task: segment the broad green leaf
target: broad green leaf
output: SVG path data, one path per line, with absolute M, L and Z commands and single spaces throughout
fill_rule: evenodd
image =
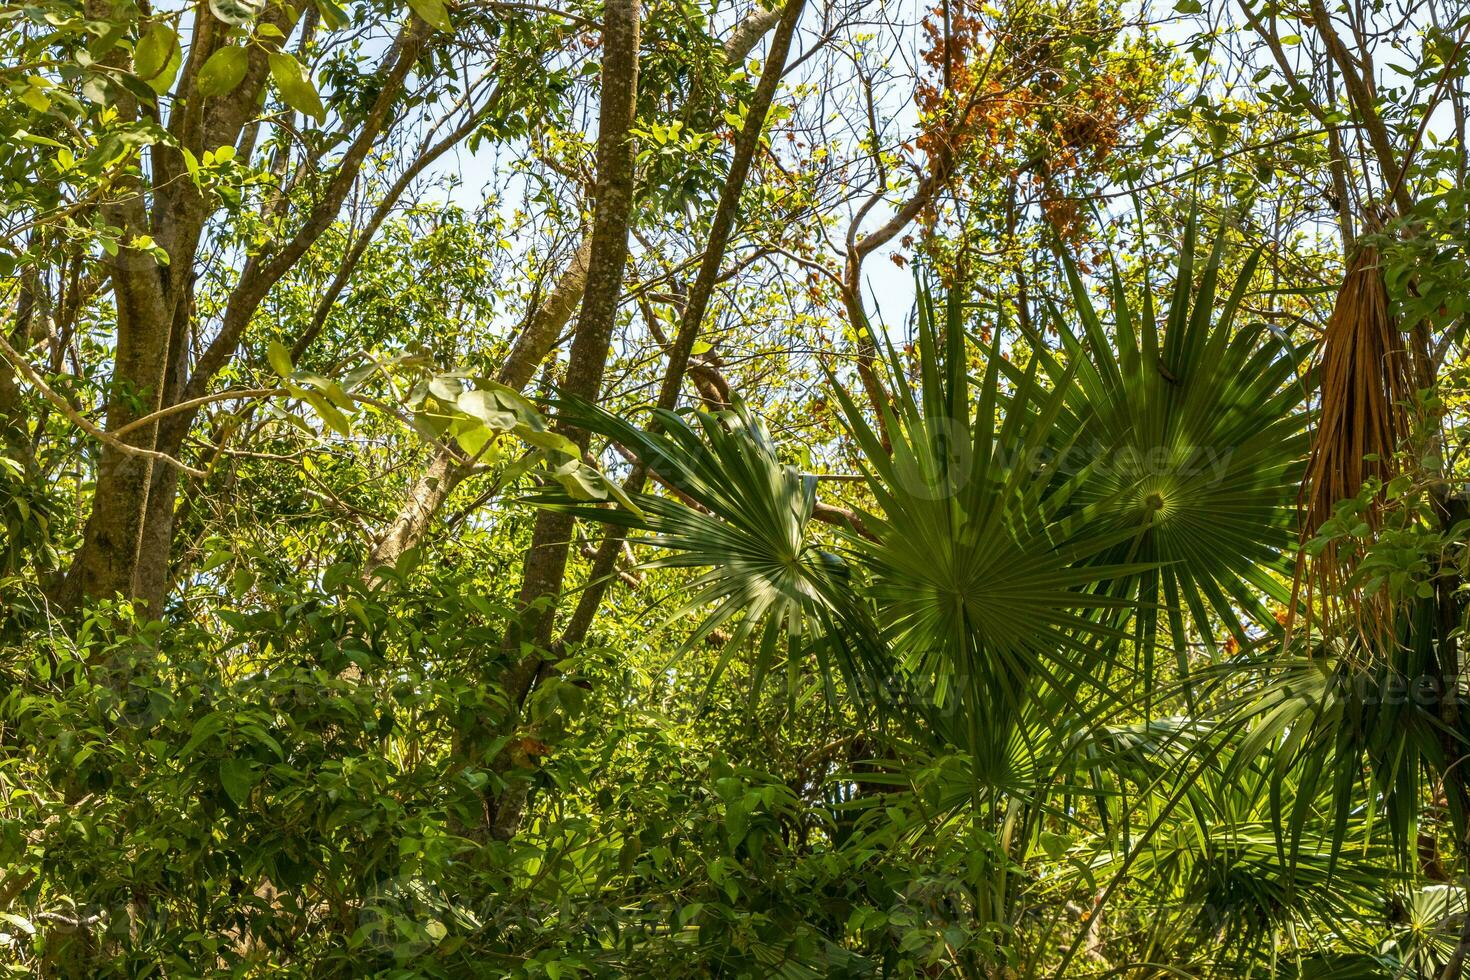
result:
M 162 94 L 170 90 L 183 58 L 178 37 L 172 28 L 162 23 L 154 23 L 137 43 L 134 53 L 134 71 L 137 77 L 157 93 Z
M 410 7 L 422 20 L 439 30 L 448 32 L 453 29 L 443 0 L 409 0 Z
M 294 371 L 289 350 L 279 342 L 271 341 L 267 349 L 267 359 L 273 369 L 283 378 L 290 377 Z
M 210 56 L 200 70 L 196 82 L 196 89 L 201 96 L 208 98 L 224 95 L 234 90 L 244 78 L 248 68 L 248 55 L 244 48 L 232 45 L 220 49 Z
M 428 391 L 436 398 L 443 402 L 451 404 L 467 389 L 464 377 L 457 374 L 446 374 L 433 377 L 428 384 Z
M 198 720 L 192 728 L 190 738 L 177 754 L 180 759 L 185 759 L 198 747 L 221 730 L 226 720 L 224 715 L 218 711 L 213 711 Z
M 526 442 L 537 447 L 556 451 L 572 457 L 580 457 L 580 452 L 576 444 L 566 437 L 558 433 L 522 423 L 516 426 L 514 430 L 516 435 Z
M 349 412 L 355 410 L 355 404 L 342 388 L 340 384 L 334 380 L 313 372 L 297 371 L 292 376 L 293 381 L 306 384 L 326 395 L 334 405 L 343 410 Z
M 585 501 L 594 501 L 604 499 L 604 495 L 591 477 L 590 471 L 577 460 L 572 458 L 551 472 L 552 477 L 563 487 L 574 500 Z
M 217 19 L 232 26 L 240 26 L 245 24 L 255 17 L 264 6 L 264 0 L 208 0 L 211 11 Z
M 251 790 L 261 778 L 260 774 L 249 761 L 238 758 L 231 758 L 221 761 L 219 773 L 221 784 L 231 799 L 239 806 L 244 806 L 248 799 Z
M 479 456 L 492 439 L 494 433 L 486 426 L 473 420 L 460 427 L 456 425 L 454 435 L 457 442 L 466 453 L 473 457 Z
M 325 25 L 331 30 L 336 30 L 346 26 L 349 21 L 347 13 L 343 7 L 334 0 L 316 0 L 316 4 Z
M 749 823 L 749 808 L 745 800 L 730 804 L 726 809 L 725 826 L 729 839 L 729 845 L 733 849 L 745 838 Z
M 477 390 L 462 393 L 454 400 L 457 408 L 495 431 L 511 431 L 520 421 L 516 414 L 505 409 L 492 393 Z
M 17 914 L 6 912 L 0 912 L 0 920 L 15 926 L 28 935 L 34 936 L 36 932 L 35 926 L 27 919 Z
M 271 76 L 274 81 L 283 100 L 292 108 L 321 122 L 325 119 L 325 110 L 315 87 L 303 72 L 302 67 L 293 55 L 282 52 L 271 52 L 268 57 Z
M 351 432 L 350 424 L 346 416 L 326 397 L 321 392 L 302 389 L 301 395 L 313 407 L 329 428 L 345 437 L 350 436 Z
M 28 86 L 21 89 L 19 96 L 21 101 L 37 112 L 47 112 L 51 106 L 51 100 L 40 88 Z

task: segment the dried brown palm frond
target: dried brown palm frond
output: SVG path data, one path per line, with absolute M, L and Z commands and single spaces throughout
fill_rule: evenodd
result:
M 1318 355 L 1319 412 L 1305 479 L 1300 496 L 1302 545 L 1315 536 L 1333 515 L 1339 501 L 1357 497 L 1368 479 L 1390 480 L 1400 446 L 1407 444 L 1411 423 L 1408 407 L 1412 394 L 1409 363 L 1403 338 L 1389 309 L 1387 293 L 1376 249 L 1363 247 L 1348 269 L 1322 340 Z M 1333 540 L 1309 558 L 1305 548 L 1299 551 L 1287 629 L 1288 636 L 1299 608 L 1304 609 L 1310 631 L 1315 595 L 1321 618 L 1359 626 L 1384 626 L 1389 611 L 1381 596 L 1361 596 L 1351 580 L 1362 553 L 1362 546 Z M 1361 518 L 1376 532 L 1384 501 L 1376 497 Z

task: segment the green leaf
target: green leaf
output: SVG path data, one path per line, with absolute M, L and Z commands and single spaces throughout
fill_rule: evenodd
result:
M 503 408 L 499 400 L 490 392 L 476 390 L 462 393 L 455 400 L 456 407 L 462 412 L 478 420 L 496 431 L 512 431 L 520 420 L 515 413 Z
M 333 404 L 344 411 L 352 411 L 356 406 L 339 384 L 334 380 L 313 372 L 297 371 L 292 376 L 292 380 L 309 385 L 327 396 Z
M 425 22 L 442 31 L 449 32 L 452 28 L 447 9 L 442 0 L 409 0 L 410 8 Z
M 473 457 L 480 455 L 492 438 L 492 432 L 484 425 L 471 421 L 462 428 L 455 427 L 454 437 L 464 452 Z
M 745 838 L 749 823 L 749 809 L 744 801 L 727 806 L 725 825 L 729 840 L 729 845 L 733 849 Z
M 232 26 L 240 26 L 246 24 L 257 15 L 264 6 L 263 0 L 210 0 L 209 4 L 211 11 L 217 19 Z
M 467 388 L 464 377 L 458 374 L 446 374 L 434 377 L 429 381 L 428 388 L 429 393 L 442 402 L 453 403 Z
M 134 71 L 137 77 L 159 94 L 167 92 L 172 85 L 182 60 L 182 52 L 177 34 L 165 24 L 155 22 L 137 43 L 134 53 Z
M 221 762 L 219 773 L 222 786 L 231 799 L 239 806 L 244 806 L 248 799 L 251 790 L 262 777 L 248 760 L 231 758 Z
M 539 448 L 554 450 L 577 459 L 581 454 L 575 443 L 561 434 L 522 423 L 517 425 L 514 430 L 516 435 L 526 442 Z
M 1039 836 L 1039 842 L 1043 850 L 1051 860 L 1061 860 L 1065 855 L 1072 842 L 1064 835 L 1049 831 L 1043 831 Z
M 550 472 L 551 477 L 562 486 L 575 501 L 599 501 L 614 500 L 639 518 L 643 518 L 643 511 L 618 483 L 609 479 L 599 471 L 574 458 L 567 460 Z
M 344 8 L 333 0 L 316 0 L 317 7 L 326 26 L 331 30 L 336 30 L 348 25 L 348 16 Z
M 248 68 L 248 55 L 244 48 L 233 45 L 222 48 L 209 57 L 200 70 L 196 83 L 196 88 L 200 96 L 208 98 L 218 97 L 234 90 L 244 78 Z
M 552 478 L 561 485 L 574 500 L 583 501 L 593 501 L 605 499 L 605 494 L 595 481 L 591 470 L 575 459 L 571 459 L 550 473 Z
M 26 105 L 38 112 L 46 112 L 51 107 L 51 101 L 40 88 L 28 87 L 21 90 L 19 97 Z
M 88 54 L 94 62 L 100 61 L 110 53 L 127 32 L 129 24 L 126 18 L 117 18 L 98 35 L 88 42 L 86 49 Z
M 302 71 L 302 67 L 293 55 L 281 52 L 272 52 L 268 55 L 270 72 L 283 100 L 292 108 L 321 122 L 325 119 L 325 110 L 315 87 Z
M 350 424 L 347 418 L 329 399 L 319 392 L 303 390 L 302 395 L 307 402 L 314 408 L 327 426 L 340 435 L 347 437 L 351 434 Z
M 7 912 L 0 912 L 0 920 L 15 926 L 28 935 L 35 936 L 36 930 L 33 924 L 27 919 L 19 915 Z
M 224 715 L 218 711 L 213 711 L 196 721 L 191 731 L 191 737 L 177 754 L 178 758 L 182 759 L 186 758 L 198 747 L 222 729 L 225 721 Z
M 273 369 L 283 378 L 292 376 L 294 369 L 289 350 L 279 342 L 273 341 L 267 347 L 267 359 Z

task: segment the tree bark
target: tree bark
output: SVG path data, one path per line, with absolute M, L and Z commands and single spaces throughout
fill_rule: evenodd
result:
M 171 319 L 169 273 L 148 253 L 122 246 L 106 261 L 116 309 L 116 341 L 113 373 L 106 402 L 106 427 L 117 428 L 158 409 L 161 403 Z M 103 598 L 134 595 L 134 575 L 154 460 L 105 445 L 100 448 L 91 509 L 83 534 L 83 542 L 60 586 L 59 602 L 69 606 L 85 596 Z M 151 232 L 142 177 L 132 174 L 119 182 L 118 195 L 100 208 L 105 221 L 120 230 L 123 242 Z M 127 445 L 152 449 L 157 425 L 136 428 L 123 440 Z M 122 120 L 138 120 L 142 108 L 130 93 L 119 96 L 115 105 Z M 120 47 L 107 59 L 115 69 L 127 70 L 127 56 Z M 106 17 L 105 9 L 88 9 L 91 16 Z
M 633 124 L 637 79 L 639 26 L 637 0 L 617 0 L 606 8 L 603 35 L 604 57 L 598 139 L 596 200 L 586 287 L 563 386 L 566 395 L 592 401 L 599 400 L 628 253 L 628 230 L 633 195 L 634 149 L 629 132 Z M 532 543 L 525 560 L 518 623 L 508 630 L 504 648 L 512 653 L 520 651 L 523 642 L 543 650 L 550 644 L 555 602 L 560 593 L 572 528 L 571 516 L 544 509 L 537 514 Z M 521 698 L 540 657 L 532 651 L 506 677 L 513 704 Z M 585 453 L 590 435 L 580 428 L 567 426 L 563 433 Z
M 692 288 L 687 297 L 678 329 L 668 355 L 668 361 L 656 405 L 665 411 L 676 407 L 689 360 L 714 291 L 739 210 L 740 199 L 765 128 L 766 119 L 789 54 L 791 43 L 805 0 L 789 0 L 779 14 L 779 22 L 741 133 L 737 138 L 734 155 L 716 207 L 709 238 Z M 561 637 L 561 644 L 581 643 L 592 624 L 603 597 L 612 580 L 616 561 L 625 539 L 625 529 L 609 526 L 595 555 L 588 583 Z M 642 461 L 635 463 L 623 487 L 630 494 L 640 493 L 647 479 L 647 465 Z
M 634 146 L 631 134 L 636 104 L 640 28 L 638 0 L 609 0 L 603 12 L 603 58 L 594 215 L 586 284 L 563 387 L 565 394 L 595 402 L 600 396 L 628 255 L 629 226 L 634 190 Z M 569 515 L 544 509 L 537 514 L 530 548 L 525 556 L 517 619 L 509 625 L 502 645 L 512 662 L 499 678 L 509 706 L 503 728 L 509 732 L 519 722 L 519 707 L 542 661 L 542 652 L 549 646 L 567 560 L 573 522 Z M 517 797 L 514 791 L 496 806 L 490 832 L 503 835 L 509 807 L 504 805 Z M 570 425 L 562 431 L 585 453 L 590 434 Z

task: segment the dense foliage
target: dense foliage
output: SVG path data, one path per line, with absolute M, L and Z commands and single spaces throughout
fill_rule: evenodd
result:
M 15 977 L 1463 977 L 1470 952 L 1470 702 L 1462 649 L 1470 592 L 1465 330 L 1470 312 L 1470 15 L 1453 0 L 1141 3 L 1094 0 L 761 3 L 251 0 L 39 0 L 0 7 L 0 965 Z

